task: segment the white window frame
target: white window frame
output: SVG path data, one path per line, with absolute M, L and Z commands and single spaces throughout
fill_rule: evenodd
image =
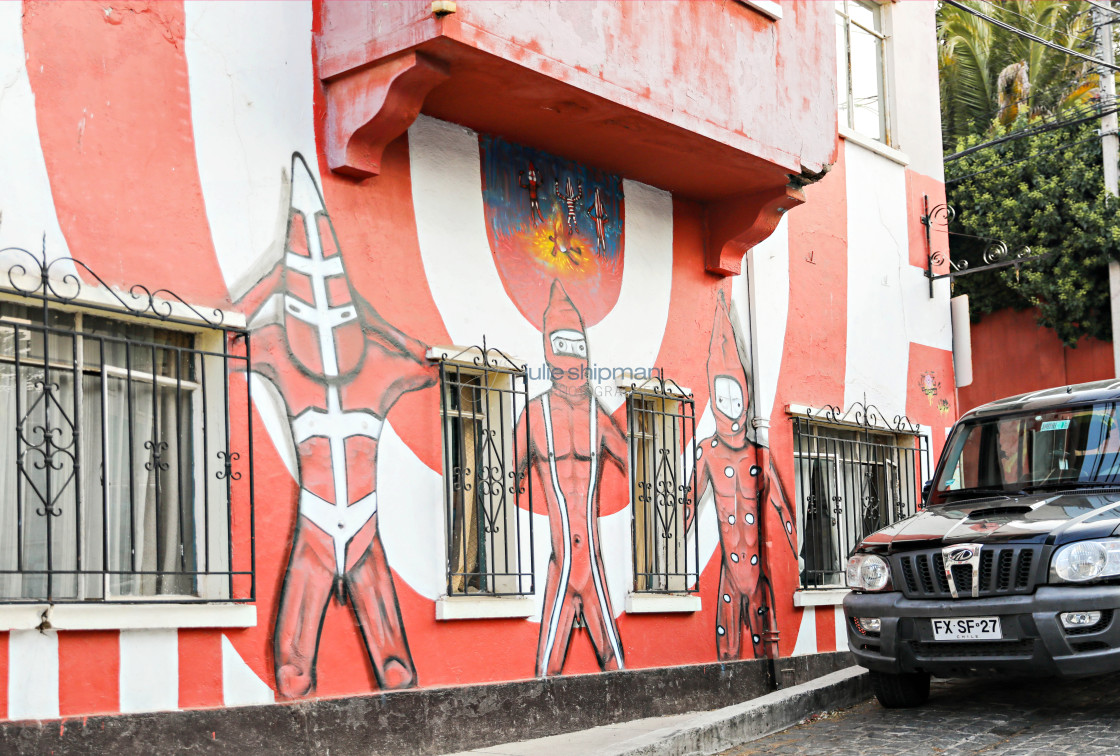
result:
M 837 0 L 834 4 L 834 18 L 837 24 L 844 24 L 844 48 L 837 47 L 838 62 L 844 65 L 847 72 L 846 87 L 846 109 L 840 110 L 839 91 L 842 82 L 837 81 L 838 130 L 842 137 L 852 140 L 897 162 L 909 163 L 906 156 L 894 149 L 892 114 L 894 101 L 891 71 L 893 54 L 890 29 L 890 4 L 873 0 Z M 880 44 L 879 65 L 877 69 L 881 135 L 877 137 L 860 131 L 855 127 L 855 104 L 852 90 L 851 59 L 851 29 L 852 25 L 878 39 Z M 874 11 L 877 15 L 879 30 L 871 29 L 851 19 L 846 9 L 850 4 L 857 4 Z
M 637 556 L 633 551 L 638 534 L 638 510 L 636 468 L 629 464 L 628 480 L 631 494 L 631 513 L 634 538 L 631 542 L 629 589 L 625 601 L 625 613 L 687 613 L 701 611 L 701 598 L 697 591 L 688 586 L 686 576 L 670 576 L 670 584 L 658 589 L 638 590 L 635 570 Z M 680 408 L 686 399 L 691 399 L 692 393 L 689 389 L 677 386 L 672 380 L 654 380 L 626 388 L 627 412 L 631 412 L 635 401 L 665 401 L 664 411 L 672 414 L 674 445 L 668 449 L 670 457 L 676 462 L 678 480 L 696 485 L 687 468 L 690 461 L 689 443 L 680 439 L 681 430 L 677 425 L 680 421 Z M 673 546 L 677 563 L 683 565 L 687 574 L 689 561 L 697 565 L 700 557 L 686 548 L 686 540 L 693 537 L 693 530 L 685 528 L 684 511 L 679 513 L 680 527 Z M 653 434 L 639 433 L 631 430 L 636 423 L 628 416 L 627 421 L 628 456 L 632 461 L 638 453 L 637 445 L 646 441 L 653 441 Z M 652 527 L 652 518 L 643 518 L 644 527 Z M 662 558 L 669 558 L 667 549 Z M 658 448 L 651 452 L 656 457 Z
M 49 603 L 45 601 L 0 599 L 0 632 L 15 630 L 89 630 L 215 628 L 248 628 L 257 626 L 257 609 L 254 602 L 230 602 L 228 575 L 197 575 L 198 595 L 109 595 L 109 576 L 104 574 L 105 598 L 82 603 Z M 152 298 L 152 307 L 176 320 L 169 322 L 156 318 L 142 317 L 122 306 L 116 295 L 94 286 L 84 286 L 74 299 L 49 301 L 50 311 L 73 313 L 78 359 L 76 369 L 87 375 L 80 341 L 83 337 L 82 318 L 85 314 L 122 323 L 194 335 L 193 350 L 214 352 L 222 349 L 225 331 L 214 327 L 198 315 L 211 307 Z M 202 480 L 203 466 L 194 464 L 194 507 L 196 543 L 204 540 L 205 502 L 204 486 L 211 486 L 210 507 L 222 516 L 209 518 L 211 551 L 221 555 L 222 563 L 210 563 L 214 569 L 228 571 L 225 544 L 231 535 L 225 523 L 225 481 Z M 206 414 L 221 418 L 223 424 L 230 421 L 220 406 L 225 376 L 212 371 L 207 377 L 208 404 L 215 409 Z M 9 272 L 11 286 L 27 291 L 36 291 L 42 284 L 37 276 Z M 7 292 L 0 295 L 0 302 L 22 306 L 34 310 L 41 307 L 41 299 L 23 297 Z M 245 317 L 238 312 L 224 312 L 224 328 L 246 328 Z M 202 460 L 202 434 L 194 434 L 193 460 Z M 176 381 L 133 371 L 133 380 L 153 379 L 156 384 Z M 106 375 L 126 372 L 108 364 L 102 368 Z M 195 425 L 204 409 L 192 401 Z M 21 318 L 2 318 L 7 322 L 31 323 Z M 69 363 L 52 362 L 70 371 Z M 79 579 L 79 591 L 85 582 Z
M 530 617 L 538 608 L 534 606 L 534 594 L 508 595 L 493 595 L 489 593 L 445 593 L 437 597 L 435 608 L 436 620 L 450 620 Z M 458 369 L 464 374 L 482 375 L 484 370 L 473 358 L 483 359 L 482 351 L 475 347 L 440 346 L 429 349 L 425 357 L 432 361 L 441 361 Z M 505 447 L 502 451 L 507 459 L 514 459 L 513 432 L 521 412 L 527 411 L 526 407 L 519 406 L 515 398 L 512 408 L 504 417 Z M 528 514 L 507 501 L 501 530 L 506 538 L 517 538 L 519 531 L 518 518 L 529 518 Z M 448 418 L 459 416 L 457 411 L 448 413 L 441 399 L 440 419 L 441 459 L 446 460 L 448 453 Z M 448 503 L 446 499 L 446 478 L 448 471 L 444 470 L 439 504 L 441 533 L 447 533 Z M 513 378 L 511 374 L 493 371 L 488 389 L 512 390 Z M 451 563 L 448 538 L 441 536 L 442 580 L 446 584 Z M 500 592 L 514 589 L 517 577 L 502 576 L 494 579 L 502 582 L 496 587 Z M 521 522 L 521 528 L 524 532 L 521 557 L 528 564 L 527 522 Z M 487 411 L 471 413 L 485 419 L 487 412 L 498 414 L 492 407 L 493 403 L 502 399 L 490 397 Z M 524 370 L 526 363 L 522 360 L 505 355 L 512 367 Z M 438 386 L 442 396 L 447 389 L 442 384 Z M 518 439 L 519 444 L 528 440 Z

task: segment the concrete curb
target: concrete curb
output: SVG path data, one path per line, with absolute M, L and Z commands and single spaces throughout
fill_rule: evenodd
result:
M 741 744 L 776 732 L 796 724 L 811 715 L 850 706 L 868 699 L 872 694 L 869 676 L 861 667 L 851 667 L 793 687 L 776 691 L 756 699 L 710 712 L 697 713 L 684 723 L 651 732 L 632 740 L 624 749 L 610 752 L 616 756 L 689 756 L 715 754 Z
M 868 699 L 872 694 L 868 673 L 860 667 L 850 667 L 810 681 L 718 710 L 638 720 L 543 738 L 480 748 L 456 756 L 492 754 L 504 756 L 530 756 L 595 753 L 604 756 L 697 756 L 714 754 L 794 725 L 811 715 L 853 705 Z

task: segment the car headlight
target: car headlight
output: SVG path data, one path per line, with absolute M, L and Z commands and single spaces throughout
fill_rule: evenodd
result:
M 847 584 L 849 588 L 866 591 L 882 591 L 890 588 L 890 573 L 889 566 L 885 559 L 873 554 L 855 554 L 849 558 L 846 572 Z
M 1083 582 L 1120 575 L 1120 540 L 1085 541 L 1068 544 L 1059 548 L 1052 557 L 1050 573 L 1052 580 L 1067 582 Z

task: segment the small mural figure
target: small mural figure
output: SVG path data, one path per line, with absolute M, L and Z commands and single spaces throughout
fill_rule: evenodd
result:
M 531 401 L 519 420 L 518 433 L 524 433 L 529 415 L 529 452 L 519 472 L 523 476 L 532 464 L 546 500 L 551 532 L 552 552 L 546 581 L 536 664 L 538 676 L 561 674 L 576 621 L 582 617 L 602 670 L 624 668 L 622 647 L 614 620 L 600 548 L 599 523 L 599 487 L 604 465 L 611 464 L 625 474 L 627 447 L 623 431 L 599 404 L 588 381 L 588 351 L 583 320 L 558 280 L 552 286 L 543 326 L 544 352 L 554 380 L 551 389 Z
M 710 396 L 716 422 L 716 434 L 697 442 L 697 502 L 711 489 L 717 518 L 721 553 L 721 566 L 717 597 L 716 637 L 717 653 L 722 661 L 763 655 L 763 635 L 767 613 L 773 611 L 772 587 L 762 562 L 761 543 L 761 523 L 768 501 L 778 515 L 792 550 L 792 512 L 772 466 L 768 449 L 753 442 L 748 436 L 750 400 L 746 370 L 741 360 L 731 320 L 722 295 L 716 308 L 707 367 Z M 748 637 L 747 642 L 741 637 L 745 626 Z
M 950 403 L 948 399 L 940 399 L 937 406 L 938 411 L 941 416 L 945 417 L 949 415 L 951 411 Z
M 606 247 L 606 228 L 610 222 L 609 215 L 605 209 L 601 194 L 601 189 L 597 186 L 594 190 L 592 205 L 587 208 L 586 212 L 593 222 L 595 227 L 597 248 L 603 251 Z
M 256 353 L 265 356 L 253 366 L 277 387 L 287 407 L 298 463 L 298 518 L 275 623 L 274 649 L 277 690 L 286 697 L 304 696 L 314 689 L 320 628 L 332 596 L 354 610 L 378 684 L 385 689 L 412 687 L 417 679 L 378 526 L 376 480 L 378 440 L 388 411 L 403 393 L 435 384 L 435 371 L 425 359 L 425 346 L 388 323 L 350 286 L 331 222 L 316 182 L 300 154 L 293 156 L 288 235 L 284 259 L 243 301 L 253 312 L 250 321 Z
M 578 190 L 573 190 L 572 180 L 569 175 L 565 181 L 565 189 L 561 192 L 559 180 L 555 180 L 555 195 L 561 202 L 565 208 L 567 229 L 569 234 L 575 234 L 578 206 L 583 197 L 583 186 L 582 182 L 578 182 Z
M 533 224 L 546 222 L 540 208 L 539 197 L 540 176 L 531 160 L 528 165 L 528 171 L 519 171 L 519 184 L 521 188 L 527 190 L 529 198 L 530 218 Z
M 918 385 L 920 389 L 927 397 L 928 402 L 932 407 L 934 398 L 938 395 L 941 385 L 933 371 L 925 371 L 920 374 L 918 381 Z

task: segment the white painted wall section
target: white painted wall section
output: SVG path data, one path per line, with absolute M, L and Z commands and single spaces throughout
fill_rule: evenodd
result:
M 750 346 L 751 360 L 755 374 L 753 379 L 755 413 L 758 417 L 770 419 L 774 417 L 774 405 L 780 373 L 787 326 L 790 288 L 789 267 L 789 241 L 787 220 L 784 215 L 774 233 L 750 251 L 745 266 L 747 275 L 734 276 L 732 283 L 733 315 L 737 318 L 736 328 Z M 759 441 L 766 444 L 765 431 L 758 433 Z
M 816 630 L 815 607 L 807 607 L 802 610 L 800 623 L 796 642 L 791 657 L 818 653 L 818 648 Z
M 23 4 L 18 2 L 0 3 L 0 146 L 0 174 L 5 178 L 0 183 L 0 248 L 15 246 L 39 254 L 45 242 L 48 258 L 68 257 L 68 247 L 60 229 L 38 132 L 34 98 L 27 72 L 22 27 Z
M 842 651 L 849 650 L 846 616 L 841 606 L 836 606 L 831 608 L 833 612 L 834 616 L 836 643 L 836 651 Z M 822 610 L 829 611 L 827 607 Z
M 904 282 L 912 269 L 908 262 L 908 231 L 906 217 L 905 168 L 851 142 L 844 141 L 848 205 L 847 343 L 846 348 L 845 407 L 861 400 L 877 405 L 884 413 L 905 413 L 910 334 Z
M 275 703 L 275 695 L 269 686 L 259 678 L 241 657 L 227 636 L 222 635 L 222 671 L 223 701 L 225 706 L 235 706 Z
M 10 632 L 8 644 L 9 669 L 8 678 L 8 720 L 59 718 L 59 671 L 58 634 L 52 631 L 23 630 Z
M 302 153 L 314 175 L 318 176 L 313 110 L 313 87 L 316 83 L 311 54 L 312 5 L 308 0 L 286 2 L 186 2 L 186 55 L 190 85 L 191 108 L 197 164 L 210 228 L 220 268 L 232 298 L 237 299 L 280 258 L 286 234 L 291 155 L 296 151 Z
M 120 632 L 120 667 L 119 676 L 120 712 L 125 713 L 172 710 L 178 709 L 178 693 L 179 685 L 178 630 L 125 630 Z

